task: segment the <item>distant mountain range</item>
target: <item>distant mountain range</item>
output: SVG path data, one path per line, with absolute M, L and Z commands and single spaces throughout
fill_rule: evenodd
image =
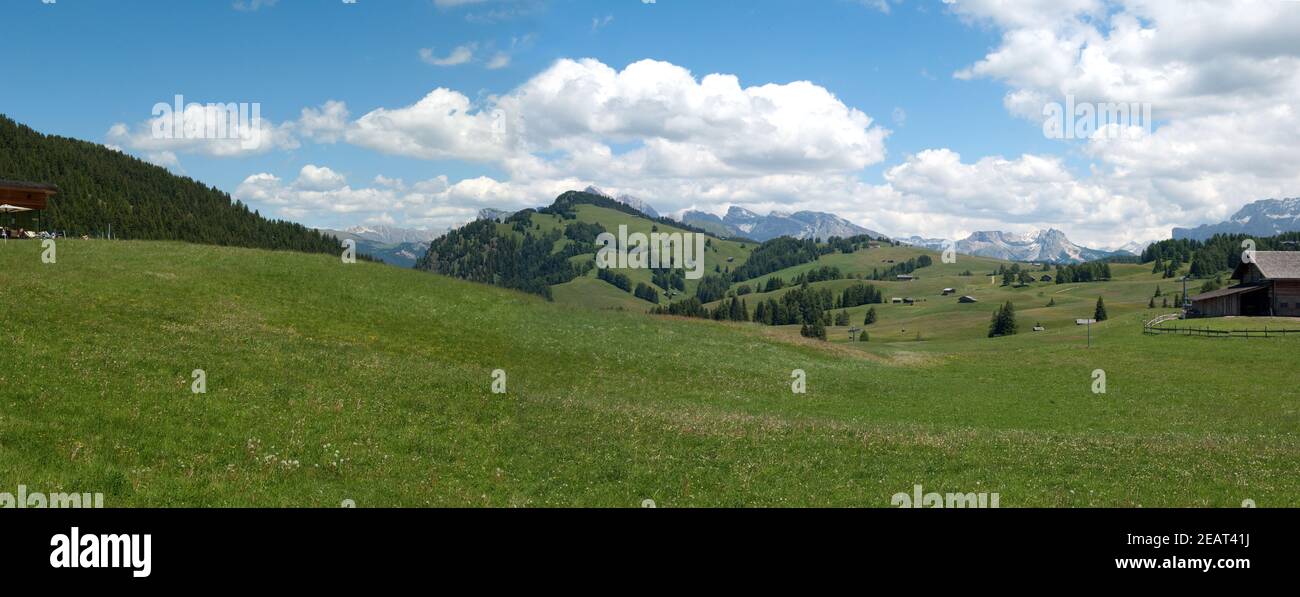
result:
M 1127 253 L 1134 256 L 1140 256 L 1145 249 L 1151 245 L 1154 241 L 1146 241 L 1142 242 L 1136 241 L 1131 241 L 1123 245 L 1108 250 L 1115 253 Z
M 477 219 L 484 220 L 494 220 L 501 222 L 510 217 L 514 212 L 490 208 L 483 208 L 478 213 Z
M 732 206 L 724 217 L 701 211 L 685 211 L 679 221 L 698 227 L 725 238 L 741 237 L 763 242 L 783 235 L 799 239 L 818 238 L 825 240 L 833 236 L 844 238 L 859 235 L 870 235 L 874 237 L 885 237 L 881 233 L 859 226 L 845 219 L 830 213 L 807 211 L 788 213 L 774 211 L 765 216 L 737 206 Z
M 441 232 L 409 229 L 383 225 L 355 226 L 342 231 L 321 229 L 322 234 L 332 236 L 341 241 L 350 239 L 357 243 L 357 252 L 369 255 L 385 263 L 401 267 L 413 267 L 418 259 L 426 253 L 431 241 L 441 235 Z
M 627 194 L 615 196 L 595 186 L 588 186 L 584 192 L 605 197 L 613 200 L 633 208 L 653 218 L 658 218 L 662 216 L 651 206 L 642 200 Z
M 833 236 L 848 237 L 864 234 L 880 237 L 884 235 L 857 225 L 843 218 L 829 213 L 806 211 L 787 213 L 774 211 L 764 217 L 740 207 L 732 206 L 723 218 L 703 211 L 686 211 L 676 220 L 703 230 L 722 238 L 745 238 L 761 242 L 782 236 L 789 236 L 800 239 L 813 238 L 827 239 Z M 608 198 L 633 208 L 652 218 L 662 217 L 655 208 L 639 198 L 626 194 L 614 195 L 594 186 L 588 186 L 583 192 Z M 482 210 L 479 218 L 493 218 L 506 213 L 498 210 Z
M 1217 234 L 1243 234 L 1261 237 L 1269 237 L 1288 232 L 1300 231 L 1300 197 L 1286 199 L 1270 199 L 1258 200 L 1243 207 L 1227 221 L 1216 224 L 1203 225 L 1193 228 L 1173 228 L 1172 235 L 1174 239 L 1206 240 Z
M 977 232 L 962 240 L 957 241 L 954 247 L 957 253 L 1021 262 L 1076 263 L 1101 259 L 1118 255 L 1118 252 L 1091 249 L 1072 243 L 1061 230 L 1049 229 L 1022 235 L 998 231 L 985 231 Z M 913 236 L 899 241 L 904 243 L 940 251 L 945 250 L 946 240 Z

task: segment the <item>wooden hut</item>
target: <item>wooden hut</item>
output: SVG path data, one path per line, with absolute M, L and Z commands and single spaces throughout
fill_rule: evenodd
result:
M 1190 298 L 1192 314 L 1203 316 L 1300 316 L 1300 252 L 1284 251 L 1256 251 L 1252 262 L 1242 262 L 1231 276 L 1241 283 L 1234 286 L 1197 295 Z

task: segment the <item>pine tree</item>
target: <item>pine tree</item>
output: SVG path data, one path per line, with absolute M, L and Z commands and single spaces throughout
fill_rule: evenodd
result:
M 1096 306 L 1095 314 L 1094 319 L 1099 322 L 1107 320 L 1107 314 L 1103 299 L 1099 296 Z
M 875 308 L 871 307 L 866 314 L 864 321 L 864 325 L 870 325 L 874 324 L 877 320 L 877 314 Z
M 988 337 L 996 337 L 1012 335 L 1016 334 L 1018 328 L 1013 303 L 1008 301 L 994 313 L 990 325 Z

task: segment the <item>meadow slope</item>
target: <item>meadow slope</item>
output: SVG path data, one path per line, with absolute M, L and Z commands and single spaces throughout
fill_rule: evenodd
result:
M 0 490 L 104 492 L 109 506 L 337 506 L 346 498 L 362 506 L 638 506 L 647 498 L 662 506 L 889 506 L 890 496 L 920 483 L 928 491 L 999 492 L 1002 506 L 1239 506 L 1247 497 L 1263 507 L 1300 505 L 1300 411 L 1294 355 L 1300 339 L 1226 340 L 1141 335 L 1142 310 L 1122 308 L 1093 329 L 1093 349 L 1073 326 L 997 339 L 955 334 L 933 342 L 902 336 L 890 344 L 803 341 L 785 329 L 588 309 L 429 274 L 366 263 L 343 265 L 337 257 L 156 242 L 59 241 L 57 264 L 41 264 L 39 243 L 12 242 L 0 247 Z M 808 394 L 790 393 L 793 369 L 807 371 Z M 191 394 L 191 371 L 206 371 L 207 394 Z M 490 392 L 494 369 L 507 372 L 508 394 Z M 1092 393 L 1092 372 L 1107 372 L 1107 394 Z M 990 300 L 974 307 L 983 322 L 995 306 Z M 944 310 L 929 324 L 942 336 Z

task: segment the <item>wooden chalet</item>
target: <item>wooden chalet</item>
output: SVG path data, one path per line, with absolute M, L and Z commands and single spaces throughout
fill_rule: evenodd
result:
M 40 213 L 48 208 L 49 199 L 60 191 L 55 185 L 7 180 L 0 180 L 0 207 L 0 226 L 11 227 L 35 227 L 34 222 L 39 222 Z
M 1192 314 L 1211 317 L 1224 316 L 1300 316 L 1300 252 L 1288 251 L 1256 251 L 1252 262 L 1240 264 L 1231 276 L 1240 284 L 1190 297 Z

